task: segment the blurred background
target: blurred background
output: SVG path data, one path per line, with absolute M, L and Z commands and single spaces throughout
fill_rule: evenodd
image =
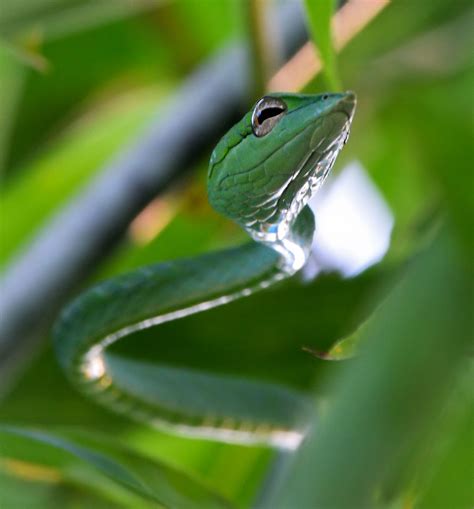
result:
M 154 507 L 157 502 L 170 507 L 276 507 L 334 507 L 472 507 L 473 437 L 467 424 L 472 417 L 472 272 L 474 219 L 472 161 L 474 72 L 472 55 L 474 11 L 469 0 L 417 2 L 407 1 L 352 0 L 337 3 L 332 35 L 338 52 L 334 67 L 344 88 L 356 91 L 359 102 L 350 137 L 327 183 L 311 204 L 318 220 L 312 256 L 303 272 L 283 286 L 210 312 L 161 326 L 159 345 L 149 332 L 117 348 L 122 354 L 152 356 L 178 367 L 283 384 L 313 397 L 324 418 L 311 424 L 310 438 L 289 465 L 287 454 L 267 448 L 185 438 L 151 428 L 105 410 L 73 390 L 59 368 L 50 341 L 51 325 L 66 302 L 91 284 L 146 264 L 205 252 L 242 243 L 245 233 L 209 208 L 206 195 L 206 173 L 210 153 L 222 134 L 267 90 L 321 92 L 331 89 L 335 77 L 319 72 L 326 55 L 312 24 L 313 41 L 321 45 L 320 59 L 307 32 L 312 2 L 255 0 L 5 0 L 0 8 L 0 269 L 0 507 Z M 138 457 L 122 459 L 137 478 L 159 487 L 157 499 L 147 500 L 139 488 L 129 489 L 85 458 L 53 448 L 49 439 L 14 434 L 11 425 L 38 429 L 76 441 L 81 433 L 112 437 Z M 217 500 L 201 498 L 186 483 L 190 480 Z M 164 481 L 153 469 L 171 469 Z M 193 503 L 180 501 L 179 494 L 187 493 Z M 169 499 L 159 497 L 168 490 L 177 492 Z

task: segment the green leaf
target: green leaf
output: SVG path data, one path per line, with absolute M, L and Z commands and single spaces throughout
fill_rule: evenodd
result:
M 458 370 L 463 369 L 470 339 L 470 296 L 472 282 L 464 271 L 459 249 L 452 236 L 445 233 L 411 265 L 410 269 L 365 329 L 364 348 L 360 356 L 341 368 L 340 378 L 333 381 L 332 391 L 333 399 L 326 413 L 317 417 L 303 446 L 297 454 L 289 477 L 274 498 L 282 507 L 311 507 L 326 508 L 382 506 L 401 493 L 412 480 L 415 467 L 423 456 L 423 452 L 432 445 L 431 434 L 436 428 L 445 403 L 449 400 Z M 270 500 L 268 507 L 275 507 Z
M 416 509 L 443 509 L 447 507 L 452 507 L 458 509 L 466 509 L 474 507 L 474 487 L 472 483 L 472 469 L 473 465 L 472 450 L 472 425 L 474 421 L 473 375 L 474 371 L 472 365 L 461 373 L 458 392 L 449 406 L 445 418 L 447 422 L 436 441 L 441 452 L 438 456 L 434 455 L 433 462 L 420 474 L 429 478 L 425 488 L 415 504 Z
M 218 495 L 210 491 L 188 476 L 166 465 L 129 451 L 104 438 L 90 435 L 80 435 L 71 433 L 62 435 L 8 426 L 0 426 L 0 450 L 3 464 L 7 466 L 13 461 L 18 461 L 33 468 L 43 468 L 52 475 L 57 474 L 58 479 L 62 477 L 80 484 L 86 489 L 94 475 L 104 476 L 120 488 L 137 495 L 144 501 L 154 502 L 170 508 L 207 508 L 222 509 L 231 507 L 230 503 Z M 94 484 L 95 488 L 107 492 L 111 498 L 113 494 L 108 490 L 109 484 L 102 479 Z M 115 494 L 117 498 L 120 491 Z
M 2 508 L 57 509 L 88 507 L 96 509 L 123 509 L 125 501 L 129 501 L 135 508 L 145 509 L 144 505 L 149 506 L 147 502 L 142 503 L 138 497 L 131 499 L 122 496 L 118 502 L 110 497 L 105 497 L 101 494 L 92 490 L 88 492 L 71 482 L 64 481 L 55 470 L 16 460 L 8 459 L 2 460 L 0 457 L 0 504 Z
M 149 119 L 158 101 L 159 94 L 154 88 L 137 91 L 132 101 L 126 97 L 119 98 L 107 108 L 96 110 L 94 115 L 79 122 L 68 130 L 63 135 L 43 156 L 39 157 L 23 168 L 20 176 L 2 188 L 0 196 L 0 210 L 9 220 L 2 223 L 2 238 L 0 258 L 0 264 L 4 264 L 13 253 L 54 211 L 76 193 L 78 188 L 87 182 L 107 159 Z
M 15 86 L 16 99 L 7 119 L 9 127 L 9 144 L 3 161 L 5 173 L 12 179 L 24 165 L 50 147 L 72 121 L 86 109 L 93 114 L 103 106 L 107 107 L 113 99 L 122 93 L 128 93 L 129 100 L 133 100 L 135 90 L 169 83 L 175 79 L 173 53 L 161 38 L 161 32 L 137 14 L 123 19 L 108 20 L 95 15 L 94 8 L 98 6 L 99 2 L 81 2 L 79 9 L 89 10 L 91 21 L 97 21 L 96 25 L 89 26 L 83 18 L 75 17 L 76 11 L 65 15 L 68 22 L 59 17 L 56 24 L 67 32 L 51 39 L 47 39 L 48 23 L 55 19 L 53 9 L 44 11 L 47 21 L 40 20 L 34 8 L 40 2 L 9 2 L 17 6 L 21 4 L 33 23 L 22 35 L 2 39 L 2 45 L 9 47 L 9 54 L 28 59 L 44 72 L 39 72 L 24 65 L 17 59 L 22 75 L 21 86 Z M 4 66 L 1 70 L 3 84 L 9 88 L 10 75 L 14 70 Z M 71 34 L 66 28 L 67 22 L 74 28 Z M 116 2 L 107 2 L 113 9 Z M 13 29 L 13 23 L 7 23 L 9 29 Z M 102 7 L 107 7 L 106 2 L 101 2 Z
M 18 104 L 21 97 L 21 92 L 24 81 L 25 74 L 22 66 L 0 40 L 0 76 L 2 93 L 3 99 L 0 103 L 0 176 L 3 177 L 4 168 L 8 153 L 8 149 L 11 142 L 12 130 L 12 121 L 15 115 Z
M 62 0 L 35 0 L 35 2 L 27 2 L 23 1 L 5 3 L 0 16 L 0 32 L 9 36 L 20 34 L 39 28 L 46 37 L 54 37 L 63 36 L 72 32 L 83 31 L 97 25 L 107 24 L 114 20 L 129 16 L 137 12 L 151 9 L 157 5 L 151 0 L 143 0 L 132 3 L 125 0 L 115 0 L 111 2 L 104 0 L 97 0 L 93 2 Z
M 473 267 L 474 253 L 474 202 L 472 190 L 474 189 L 474 174 L 472 170 L 474 123 L 471 114 L 471 92 L 474 85 L 474 69 L 471 67 L 449 79 L 435 84 L 412 100 L 412 106 L 417 113 L 414 119 L 418 128 L 418 142 L 426 147 L 422 154 L 424 164 L 438 185 L 449 217 L 465 249 L 467 262 Z M 444 135 L 444 143 L 439 142 L 440 128 Z M 425 118 L 430 118 L 430 122 L 426 122 Z
M 331 34 L 331 21 L 334 10 L 335 0 L 305 0 L 306 9 L 311 37 L 318 49 L 324 67 L 323 71 L 326 81 L 327 86 L 334 91 L 340 90 L 341 86 L 336 67 L 336 61 Z

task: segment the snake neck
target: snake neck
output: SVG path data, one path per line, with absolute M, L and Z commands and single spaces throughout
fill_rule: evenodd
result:
M 288 221 L 288 215 L 275 225 L 271 224 L 261 225 L 259 229 L 252 228 L 246 229 L 249 234 L 255 241 L 263 244 L 269 247 L 275 251 L 281 256 L 280 260 L 279 267 L 283 274 L 287 277 L 291 276 L 304 266 L 310 254 L 313 237 L 315 229 L 315 223 L 314 216 L 310 208 L 303 203 L 300 208 L 299 214 Z

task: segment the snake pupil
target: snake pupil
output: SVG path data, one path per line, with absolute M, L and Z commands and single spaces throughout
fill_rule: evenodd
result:
M 258 137 L 263 137 L 271 131 L 282 115 L 286 112 L 287 106 L 284 101 L 276 97 L 268 96 L 264 96 L 255 106 L 252 116 L 252 127 L 254 134 Z
M 257 121 L 260 125 L 268 119 L 278 115 L 285 111 L 284 108 L 276 107 L 269 107 L 257 113 Z

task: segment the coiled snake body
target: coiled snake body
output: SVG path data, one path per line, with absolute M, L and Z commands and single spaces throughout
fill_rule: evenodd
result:
M 140 330 L 206 310 L 246 296 L 291 276 L 304 265 L 309 254 L 315 226 L 312 212 L 306 204 L 325 179 L 348 136 L 355 107 L 355 95 L 350 92 L 320 95 L 274 94 L 263 97 L 219 142 L 211 157 L 208 178 L 208 192 L 211 205 L 218 211 L 235 221 L 247 231 L 253 241 L 236 248 L 146 267 L 101 283 L 83 293 L 64 310 L 54 328 L 54 341 L 59 360 L 70 379 L 84 391 L 109 407 L 159 426 L 191 434 L 246 442 L 261 441 L 280 446 L 293 446 L 301 439 L 302 431 L 277 412 L 280 404 L 291 405 L 297 414 L 302 404 L 294 394 L 282 387 L 229 377 L 218 382 L 202 374 L 187 375 L 172 368 L 161 367 L 159 373 L 148 364 L 128 363 L 108 350 L 109 345 Z M 273 416 L 259 416 L 260 402 L 269 402 L 276 410 Z

